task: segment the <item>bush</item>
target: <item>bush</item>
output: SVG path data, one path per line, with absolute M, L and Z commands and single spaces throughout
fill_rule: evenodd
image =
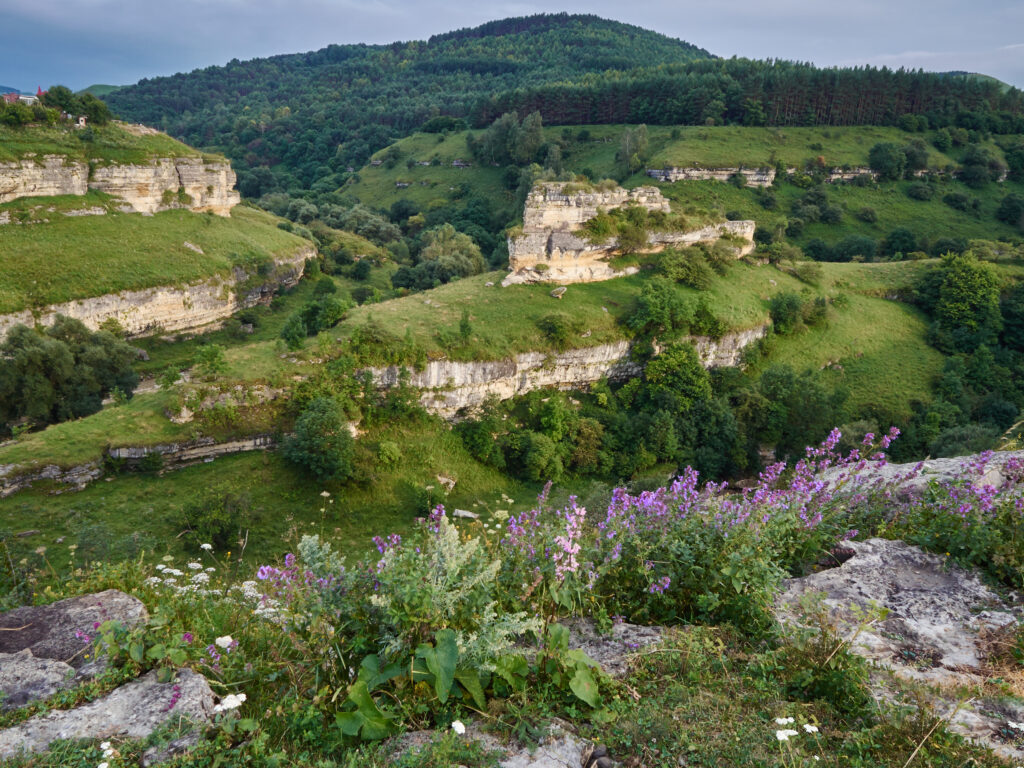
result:
M 966 211 L 970 210 L 972 206 L 972 199 L 966 194 L 955 192 L 944 195 L 942 199 L 945 204 L 957 210 Z
M 287 320 L 281 330 L 280 336 L 291 350 L 296 350 L 301 349 L 308 334 L 308 330 L 301 313 L 293 313 Z
M 878 219 L 877 211 L 871 207 L 863 207 L 857 211 L 855 215 L 857 219 L 866 223 L 876 223 Z
M 698 290 L 706 290 L 710 288 L 714 279 L 714 275 L 707 261 L 701 251 L 695 247 L 682 250 L 667 249 L 659 259 L 659 269 L 668 278 L 674 281 Z
M 209 344 L 198 348 L 196 352 L 193 363 L 198 372 L 205 377 L 212 377 L 224 373 L 227 369 L 227 364 L 224 347 L 216 344 Z
M 914 182 L 908 186 L 906 193 L 911 198 L 916 200 L 925 201 L 931 200 L 935 194 L 935 188 L 930 184 L 923 182 Z
M 910 230 L 901 227 L 895 229 L 887 235 L 882 245 L 882 252 L 887 255 L 891 256 L 899 253 L 904 254 L 912 252 L 917 249 L 917 238 Z
M 295 434 L 284 441 L 283 456 L 322 482 L 343 482 L 350 478 L 353 472 L 354 441 L 340 409 L 334 400 L 322 396 L 310 401 L 295 423 Z
M 877 246 L 875 240 L 866 236 L 856 235 L 851 235 L 838 242 L 833 249 L 835 261 L 847 262 L 857 260 L 870 261 L 874 259 Z
M 769 303 L 769 309 L 774 331 L 779 334 L 785 335 L 790 333 L 797 328 L 802 318 L 803 301 L 799 295 L 789 291 L 779 293 L 772 297 Z
M 555 312 L 548 314 L 537 320 L 537 326 L 543 333 L 549 342 L 557 348 L 562 349 L 568 347 L 574 336 L 579 333 L 579 321 L 570 315 L 562 312 Z

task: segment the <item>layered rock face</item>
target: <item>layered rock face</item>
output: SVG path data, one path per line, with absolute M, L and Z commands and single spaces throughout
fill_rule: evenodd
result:
M 585 222 L 597 215 L 599 211 L 630 205 L 638 205 L 650 211 L 669 212 L 669 203 L 655 187 L 643 187 L 632 190 L 618 189 L 602 192 L 577 192 L 565 194 L 563 184 L 543 183 L 534 187 L 526 202 L 522 235 L 508 239 L 510 274 L 503 280 L 502 285 L 542 282 L 565 284 L 606 280 L 635 272 L 636 268 L 616 270 L 606 262 L 618 247 L 615 241 L 594 245 L 576 234 Z M 651 232 L 648 237 L 648 250 L 657 251 L 669 245 L 689 246 L 699 242 L 713 242 L 724 236 L 731 236 L 743 241 L 736 256 L 744 255 L 753 249 L 754 221 L 731 221 L 688 232 Z
M 674 182 L 682 180 L 713 180 L 725 182 L 737 173 L 743 176 L 747 186 L 768 187 L 773 183 L 776 175 L 776 170 L 772 167 L 754 169 L 740 168 L 667 167 L 663 169 L 648 169 L 646 173 L 652 178 L 666 182 Z
M 207 161 L 198 157 L 156 158 L 145 164 L 96 166 L 91 172 L 87 163 L 60 155 L 46 155 L 40 158 L 29 156 L 18 162 L 0 163 L 0 204 L 24 197 L 41 197 L 63 195 L 84 195 L 89 189 L 101 191 L 121 199 L 136 212 L 151 213 L 176 208 L 211 212 L 228 217 L 232 208 L 240 202 L 240 195 L 234 188 L 236 177 L 227 161 Z
M 447 418 L 455 417 L 461 409 L 477 407 L 491 396 L 503 400 L 534 390 L 551 387 L 562 389 L 585 389 L 603 378 L 622 380 L 641 375 L 643 367 L 629 358 L 631 344 L 625 341 L 573 350 L 555 355 L 530 351 L 502 361 L 467 362 L 431 361 L 421 372 L 410 372 L 408 384 L 422 390 L 420 401 L 427 410 Z M 742 350 L 749 344 L 765 335 L 766 327 L 759 327 L 713 339 L 706 337 L 691 337 L 703 365 L 707 367 L 732 366 L 739 364 Z M 371 369 L 377 387 L 391 387 L 397 385 L 401 377 L 402 367 Z
M 253 306 L 282 285 L 294 285 L 301 276 L 307 259 L 315 257 L 315 250 L 309 246 L 277 261 L 274 271 L 258 284 L 241 293 L 236 287 L 249 280 L 250 276 L 245 270 L 235 269 L 229 277 L 216 276 L 195 284 L 183 286 L 165 286 L 106 295 L 50 305 L 34 311 L 29 310 L 0 316 L 0 340 L 15 325 L 52 324 L 58 314 L 78 319 L 94 331 L 107 319 L 116 319 L 131 337 L 159 331 L 170 332 L 192 330 L 223 320 L 240 309 Z
M 121 198 L 137 212 L 151 213 L 174 208 L 184 208 L 195 211 L 211 211 L 219 215 L 228 216 L 232 208 L 240 202 L 240 194 L 233 189 L 237 178 L 227 161 L 207 162 L 200 158 L 159 158 L 146 165 L 109 165 L 95 168 L 87 187 Z
M 89 167 L 85 162 L 72 160 L 60 155 L 46 155 L 37 161 L 31 158 L 16 162 L 8 162 L 0 163 L 0 204 L 10 202 L 22 197 L 68 195 L 83 195 L 88 191 Z

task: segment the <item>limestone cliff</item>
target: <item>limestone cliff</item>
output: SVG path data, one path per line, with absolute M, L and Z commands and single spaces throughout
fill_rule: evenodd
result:
M 27 155 L 19 161 L 0 163 L 0 204 L 21 198 L 63 195 L 83 195 L 89 190 L 98 190 L 121 199 L 136 212 L 149 213 L 176 208 L 183 208 L 195 211 L 209 211 L 228 217 L 232 208 L 241 201 L 239 194 L 234 188 L 236 177 L 227 161 L 192 157 L 156 158 L 141 164 L 113 164 L 90 167 L 86 162 L 57 154 L 48 154 L 43 156 Z
M 641 375 L 643 368 L 629 357 L 631 345 L 627 340 L 614 343 L 572 350 L 557 354 L 530 351 L 502 361 L 460 362 L 442 360 L 429 362 L 421 372 L 410 371 L 408 385 L 422 390 L 420 401 L 427 410 L 447 418 L 454 417 L 460 409 L 477 407 L 491 396 L 503 400 L 534 390 L 551 387 L 562 389 L 585 389 L 605 377 L 614 380 L 623 380 Z M 704 337 L 690 337 L 705 367 L 735 366 L 739 364 L 742 350 L 749 344 L 765 335 L 766 325 L 729 334 L 719 339 Z M 399 382 L 403 369 L 393 366 L 370 370 L 378 387 L 393 387 Z
M 58 313 L 80 320 L 93 331 L 108 319 L 116 319 L 131 337 L 160 331 L 169 332 L 193 330 L 223 320 L 240 309 L 254 305 L 271 294 L 281 285 L 293 285 L 301 277 L 306 260 L 316 256 L 313 246 L 307 246 L 275 261 L 275 268 L 251 288 L 252 276 L 246 270 L 235 268 L 229 276 L 215 276 L 196 283 L 180 286 L 164 286 L 105 295 L 50 305 L 34 311 L 29 310 L 0 316 L 0 340 L 16 324 L 51 324 Z
M 650 211 L 669 212 L 669 203 L 655 187 L 642 187 L 632 190 L 565 192 L 566 184 L 542 183 L 534 187 L 526 201 L 522 233 L 508 238 L 510 274 L 503 280 L 502 285 L 538 282 L 572 283 L 601 281 L 636 272 L 635 267 L 617 271 L 607 262 L 617 249 L 615 240 L 596 245 L 576 235 L 582 225 L 601 211 L 628 205 L 638 205 Z M 688 246 L 700 242 L 713 242 L 724 236 L 736 238 L 743 243 L 737 250 L 737 257 L 753 251 L 754 221 L 728 221 L 687 232 L 651 232 L 648 236 L 648 250 L 657 251 L 668 245 Z

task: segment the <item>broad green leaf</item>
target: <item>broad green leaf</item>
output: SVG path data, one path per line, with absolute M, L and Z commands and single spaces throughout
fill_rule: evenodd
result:
M 139 641 L 135 641 L 130 644 L 129 653 L 130 658 L 137 663 L 142 663 L 145 655 L 145 648 L 143 643 Z
M 583 651 L 579 649 L 569 650 L 566 656 L 567 659 L 575 664 L 583 664 L 587 666 L 596 668 L 600 666 L 599 663 Z
M 589 668 L 584 666 L 577 668 L 576 673 L 570 681 L 569 686 L 572 692 L 580 699 L 592 707 L 597 708 L 600 702 L 600 695 L 598 686 L 591 673 Z
M 183 649 L 177 648 L 172 648 L 167 651 L 167 657 L 174 665 L 179 666 L 184 665 L 187 659 L 187 655 Z
M 150 648 L 146 654 L 146 657 L 157 662 L 166 656 L 166 648 L 164 644 L 156 644 Z
M 401 665 L 394 663 L 387 665 L 380 670 L 380 658 L 376 655 L 369 655 L 362 660 L 357 678 L 366 683 L 369 690 L 374 690 L 384 683 L 403 673 L 404 669 Z
M 342 712 L 336 713 L 335 718 L 337 725 L 343 734 L 350 736 L 357 736 L 364 722 L 362 715 L 358 711 L 354 712 Z
M 548 650 L 564 652 L 568 650 L 569 636 L 569 630 L 565 625 L 554 623 L 548 626 L 547 637 Z
M 360 732 L 361 738 L 365 740 L 376 740 L 384 738 L 394 732 L 394 724 L 377 706 L 370 694 L 364 681 L 357 681 L 351 688 L 348 695 L 348 699 L 356 704 L 358 713 L 363 719 Z
M 510 654 L 497 659 L 495 666 L 495 673 L 504 679 L 513 690 L 522 690 L 525 685 L 526 678 L 529 673 L 529 666 L 527 660 L 521 656 Z
M 481 684 L 479 675 L 475 669 L 459 668 L 455 673 L 455 678 L 472 697 L 477 706 L 481 709 L 485 708 L 486 704 L 483 688 Z
M 434 686 L 440 702 L 444 704 L 447 700 L 455 677 L 456 666 L 458 661 L 458 651 L 455 632 L 450 629 L 443 629 L 435 633 L 436 646 L 433 653 L 425 658 L 428 668 L 435 676 Z

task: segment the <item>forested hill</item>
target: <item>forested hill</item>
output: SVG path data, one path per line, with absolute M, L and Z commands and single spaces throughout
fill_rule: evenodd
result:
M 503 20 L 418 41 L 380 45 L 335 45 L 313 52 L 230 63 L 174 76 L 143 80 L 108 95 L 108 104 L 123 118 L 156 126 L 194 146 L 219 148 L 231 157 L 237 170 L 274 167 L 280 186 L 309 186 L 319 180 L 324 188 L 336 188 L 335 174 L 349 166 L 361 166 L 371 154 L 438 115 L 466 116 L 477 102 L 497 93 L 562 81 L 576 81 L 591 73 L 689 61 L 710 56 L 706 50 L 652 31 L 592 16 L 548 14 Z M 256 185 L 243 193 L 259 194 L 259 177 L 242 174 L 240 181 Z

